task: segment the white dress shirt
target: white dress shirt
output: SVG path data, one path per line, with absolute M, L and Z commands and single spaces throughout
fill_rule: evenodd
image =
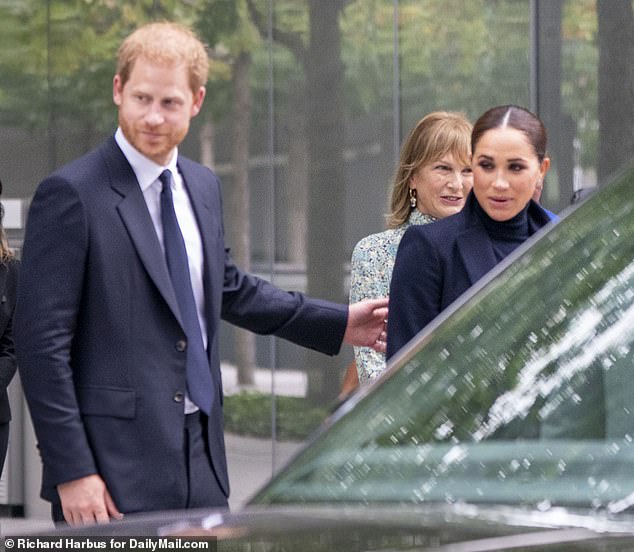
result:
M 203 253 L 201 237 L 190 199 L 176 164 L 178 155 L 176 148 L 169 164 L 162 167 L 146 157 L 130 144 L 119 127 L 115 134 L 115 139 L 131 166 L 135 174 L 143 195 L 159 241 L 164 251 L 160 203 L 160 196 L 162 185 L 158 178 L 165 169 L 169 169 L 172 174 L 172 191 L 175 211 L 180 229 L 184 240 L 187 253 L 190 277 L 204 346 L 207 347 L 206 319 L 204 305 L 203 270 Z M 185 413 L 189 413 L 195 411 L 197 407 L 186 397 Z

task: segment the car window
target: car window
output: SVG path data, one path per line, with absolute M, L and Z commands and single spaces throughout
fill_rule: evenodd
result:
M 634 502 L 634 262 L 634 170 L 630 170 L 564 216 L 562 220 L 524 246 L 447 312 L 429 326 L 396 358 L 385 375 L 337 414 L 326 429 L 253 499 L 252 503 L 320 502 L 457 502 L 523 505 L 541 509 L 564 505 L 622 512 Z

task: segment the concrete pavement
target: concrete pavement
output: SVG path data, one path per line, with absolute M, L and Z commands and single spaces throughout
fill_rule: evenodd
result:
M 229 503 L 232 510 L 238 510 L 247 502 L 249 498 L 269 480 L 273 474 L 280 470 L 297 451 L 302 447 L 302 443 L 294 442 L 274 442 L 270 439 L 248 437 L 227 433 L 226 438 L 227 454 L 231 491 Z M 286 370 L 257 370 L 255 376 L 255 389 L 268 394 L 273 390 L 278 395 L 304 396 L 306 388 L 306 375 L 298 371 Z M 0 535 L 16 535 L 53 529 L 53 525 L 48 516 L 48 507 L 40 508 L 36 515 L 26 518 L 0 518 Z M 238 393 L 241 389 L 238 384 L 235 367 L 223 363 L 223 384 L 226 394 Z
M 227 453 L 231 489 L 230 502 L 231 511 L 239 510 L 248 500 L 257 491 L 269 480 L 273 473 L 278 471 L 301 447 L 302 443 L 278 442 L 273 445 L 272 440 L 247 437 L 228 433 L 226 437 Z M 0 535 L 17 535 L 52 530 L 53 525 L 49 518 L 0 518 Z

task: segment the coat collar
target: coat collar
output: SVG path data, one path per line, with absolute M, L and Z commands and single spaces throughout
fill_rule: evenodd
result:
M 471 190 L 464 208 L 457 216 L 462 218 L 464 223 L 464 230 L 458 233 L 456 240 L 457 247 L 464 263 L 465 268 L 472 285 L 483 276 L 497 264 L 491 240 L 476 210 L 477 200 Z M 528 209 L 528 220 L 530 236 L 550 221 L 548 214 L 541 206 L 531 199 Z
M 457 237 L 456 242 L 459 253 L 462 259 L 471 285 L 472 285 L 488 272 L 496 263 L 496 259 L 491 241 L 484 227 L 480 223 L 468 228 Z

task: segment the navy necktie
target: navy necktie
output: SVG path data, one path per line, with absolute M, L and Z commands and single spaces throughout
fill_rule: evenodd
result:
M 171 188 L 171 174 L 170 170 L 164 170 L 159 177 L 162 184 L 161 201 L 161 214 L 166 260 L 175 293 L 179 306 L 187 340 L 186 356 L 186 374 L 188 394 L 191 400 L 204 412 L 209 415 L 214 394 L 209 364 L 203 343 L 194 296 L 191 284 L 187 253 L 183 237 L 175 213 Z

